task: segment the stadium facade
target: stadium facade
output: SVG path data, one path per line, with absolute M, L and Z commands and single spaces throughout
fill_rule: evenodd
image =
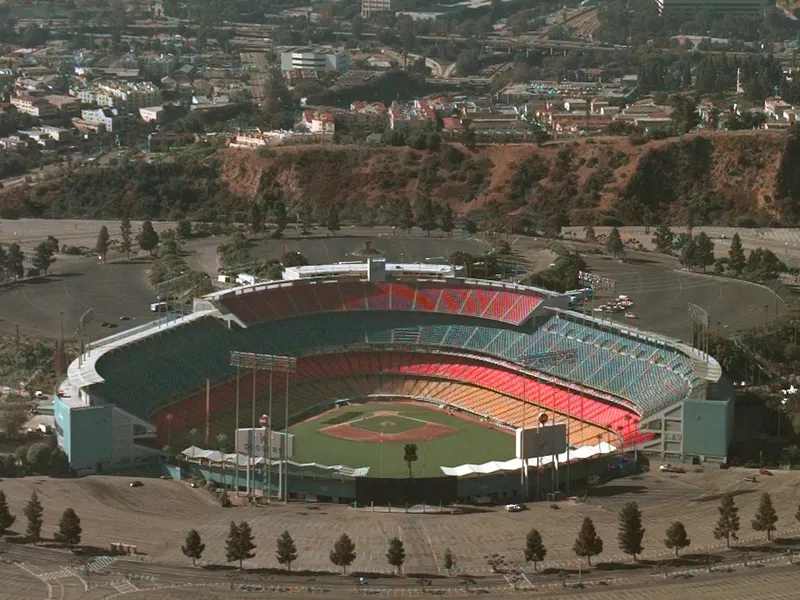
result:
M 239 392 L 247 399 L 256 385 L 259 395 L 291 385 L 288 407 L 290 423 L 344 400 L 404 398 L 450 406 L 512 429 L 530 426 L 531 415 L 545 410 L 554 422 L 565 423 L 570 447 L 576 451 L 594 446 L 640 450 L 665 459 L 725 460 L 732 433 L 732 393 L 720 383 L 721 369 L 713 358 L 677 340 L 569 310 L 567 295 L 520 285 L 456 277 L 455 269 L 429 265 L 395 265 L 374 259 L 360 265 L 329 265 L 292 272 L 290 280 L 235 287 L 195 299 L 191 314 L 177 318 L 167 317 L 95 342 L 71 365 L 54 401 L 57 436 L 77 474 L 120 469 L 157 459 L 178 432 L 197 431 L 199 445 L 214 449 L 214 434 L 208 423 L 227 423 Z M 240 379 L 230 362 L 231 350 L 297 357 L 297 371 L 289 374 L 258 372 Z M 285 427 L 282 417 L 274 427 Z

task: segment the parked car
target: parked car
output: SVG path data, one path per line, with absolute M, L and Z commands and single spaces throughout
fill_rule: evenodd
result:
M 143 485 L 144 484 L 140 481 L 137 480 L 135 481 L 130 482 L 129 486 L 133 488 L 138 487 L 142 487 Z
M 522 505 L 516 504 L 509 504 L 505 506 L 505 510 L 508 512 L 519 512 L 523 511 L 524 507 Z

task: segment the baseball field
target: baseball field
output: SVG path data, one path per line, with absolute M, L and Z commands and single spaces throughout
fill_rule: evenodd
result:
M 467 463 L 508 460 L 514 457 L 514 437 L 510 432 L 496 428 L 466 415 L 412 402 L 375 402 L 366 404 L 353 404 L 333 409 L 289 428 L 295 436 L 293 460 L 299 462 L 316 462 L 329 465 L 339 464 L 355 468 L 370 467 L 369 475 L 375 477 L 409 477 L 408 466 L 404 459 L 406 444 L 412 443 L 417 445 L 417 459 L 411 466 L 413 476 L 441 476 L 440 466 L 456 466 Z

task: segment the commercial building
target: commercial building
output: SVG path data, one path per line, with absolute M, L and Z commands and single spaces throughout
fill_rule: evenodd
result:
M 323 48 L 297 47 L 282 50 L 281 55 L 281 67 L 283 72 L 300 71 L 347 72 L 349 68 L 349 54 L 345 49 Z
M 761 0 L 655 0 L 660 15 L 688 14 L 692 14 L 702 10 L 715 12 L 721 15 L 727 15 L 758 14 L 763 10 L 764 4 Z
M 16 96 L 11 98 L 11 104 L 16 107 L 19 112 L 41 118 L 45 118 L 57 116 L 59 112 L 57 108 L 48 102 L 43 98 L 24 95 L 22 96 Z

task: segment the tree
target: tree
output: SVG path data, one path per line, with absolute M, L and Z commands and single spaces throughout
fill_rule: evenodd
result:
M 636 557 L 643 551 L 642 542 L 645 530 L 642 526 L 641 512 L 636 502 L 631 501 L 624 504 L 619 514 L 618 521 L 618 543 L 619 547 L 624 553 L 632 555 L 634 562 L 636 562 Z
M 585 239 L 589 242 L 596 242 L 597 240 L 595 231 L 593 225 L 586 225 L 584 228 Z
M 229 562 L 238 560 L 240 571 L 243 567 L 243 560 L 252 558 L 256 555 L 253 551 L 256 547 L 253 541 L 254 538 L 250 527 L 248 521 L 241 521 L 238 526 L 231 520 L 228 538 L 226 541 L 226 557 Z
M 434 205 L 429 193 L 425 192 L 421 198 L 418 207 L 418 213 L 416 217 L 417 224 L 430 236 L 430 232 L 437 228 Z
M 464 222 L 463 228 L 468 234 L 473 235 L 478 232 L 478 226 L 476 222 L 471 218 L 467 218 Z
M 415 223 L 414 218 L 414 214 L 412 210 L 411 205 L 406 198 L 402 203 L 400 209 L 400 223 L 402 229 L 409 233 Z
M 417 445 L 412 443 L 410 444 L 405 444 L 404 449 L 404 460 L 407 464 L 409 472 L 409 478 L 413 477 L 412 476 L 412 470 L 411 472 L 412 463 L 418 460 L 417 451 Z
M 102 259 L 103 263 L 105 263 L 109 247 L 109 243 L 110 239 L 109 232 L 106 226 L 102 226 L 99 233 L 96 243 L 95 250 Z
M 192 224 L 191 220 L 187 219 L 180 219 L 177 223 L 176 232 L 179 238 L 183 240 L 186 240 L 191 238 L 193 234 L 192 228 Z
M 49 467 L 52 454 L 52 449 L 50 445 L 44 442 L 37 442 L 30 446 L 26 454 L 26 461 L 32 471 L 39 474 L 47 474 L 49 471 Z
M 702 232 L 695 237 L 695 250 L 693 258 L 693 264 L 702 267 L 704 273 L 706 272 L 706 268 L 714 263 L 714 242 L 709 238 L 705 232 Z
M 339 213 L 338 208 L 335 204 L 331 204 L 329 208 L 326 222 L 326 226 L 329 231 L 334 235 L 341 229 L 339 219 Z
M 191 559 L 194 567 L 196 564 L 196 560 L 201 558 L 206 545 L 202 543 L 200 534 L 193 528 L 187 535 L 185 543 L 181 548 L 183 554 Z
M 613 227 L 606 240 L 605 244 L 605 248 L 615 259 L 624 252 L 624 244 L 617 228 Z
M 543 543 L 540 533 L 535 529 L 531 529 L 526 536 L 526 546 L 524 552 L 525 559 L 528 563 L 533 562 L 534 566 L 534 572 L 536 572 L 538 563 L 544 560 L 547 554 L 547 551 Z
M 38 498 L 37 492 L 33 492 L 23 511 L 27 519 L 27 525 L 25 535 L 27 539 L 35 544 L 41 539 L 41 531 L 43 523 L 43 508 Z
M 657 251 L 666 254 L 670 254 L 672 250 L 674 239 L 674 235 L 673 233 L 667 224 L 660 224 L 656 229 L 655 234 L 652 241 Z
M 730 542 L 731 538 L 735 540 L 738 539 L 737 533 L 740 527 L 740 519 L 738 513 L 738 508 L 735 504 L 733 496 L 728 493 L 723 496 L 718 510 L 720 515 L 713 533 L 716 539 L 726 538 L 726 547 L 730 549 Z
M 767 539 L 771 540 L 772 533 L 776 529 L 775 525 L 778 520 L 778 516 L 774 507 L 769 493 L 765 492 L 761 495 L 760 502 L 755 517 L 752 521 L 752 526 L 755 531 L 765 531 L 767 535 Z
M 333 549 L 330 553 L 329 557 L 331 562 L 335 565 L 343 568 L 343 571 L 346 575 L 347 568 L 356 559 L 355 545 L 347 534 L 342 534 L 335 543 Z
M 10 513 L 5 493 L 0 489 L 0 535 L 2 535 L 14 524 L 16 517 Z
M 386 559 L 389 564 L 397 569 L 397 574 L 402 575 L 402 569 L 406 556 L 403 543 L 399 538 L 395 537 L 390 540 L 388 550 L 386 554 Z
M 137 241 L 141 249 L 149 252 L 152 257 L 158 245 L 159 237 L 152 225 L 151 221 L 148 220 L 143 222 L 141 230 L 137 238 Z
M 56 260 L 53 256 L 52 248 L 48 243 L 43 241 L 36 246 L 32 260 L 33 267 L 47 275 L 47 272 L 50 267 Z
M 121 241 L 119 248 L 120 251 L 126 253 L 126 259 L 129 259 L 132 248 L 132 229 L 130 221 L 128 217 L 124 217 L 120 225 Z
M 448 574 L 452 576 L 454 570 L 456 565 L 456 562 L 453 554 L 449 547 L 445 551 L 443 556 L 443 560 L 444 568 L 447 570 Z M 800 508 L 797 513 L 800 514 Z M 800 520 L 800 518 L 797 519 Z
M 253 201 L 250 207 L 249 214 L 249 220 L 251 232 L 255 235 L 261 232 L 264 226 L 264 217 L 259 201 Z
M 740 274 L 744 271 L 746 264 L 746 257 L 739 234 L 735 233 L 732 238 L 729 250 L 729 263 L 730 269 L 734 271 L 738 274 Z
M 21 250 L 20 246 L 16 243 L 12 243 L 8 247 L 5 260 L 5 268 L 8 274 L 10 274 L 15 281 L 24 274 L 24 266 L 23 268 L 24 255 Z
M 308 235 L 313 227 L 313 213 L 312 208 L 309 202 L 304 202 L 300 205 L 299 216 L 301 223 L 301 235 Z
M 59 522 L 59 531 L 54 534 L 54 537 L 57 542 L 68 545 L 71 548 L 80 543 L 82 531 L 79 518 L 73 508 L 67 508 L 62 515 Z
M 284 531 L 277 539 L 277 545 L 276 556 L 279 563 L 287 565 L 287 570 L 291 572 L 291 564 L 297 559 L 298 555 L 296 546 L 288 531 Z
M 685 527 L 682 522 L 676 521 L 669 526 L 666 531 L 666 537 L 664 541 L 665 546 L 670 549 L 674 548 L 676 557 L 678 557 L 680 550 L 690 545 L 691 541 L 688 537 Z
M 70 471 L 69 461 L 68 457 L 62 448 L 57 447 L 51 452 L 48 470 L 51 477 L 63 477 L 68 475 Z
M 286 228 L 288 220 L 288 215 L 287 208 L 284 202 L 278 201 L 274 203 L 272 210 L 272 219 L 276 226 L 276 230 L 272 236 L 276 238 L 280 238 Z
M 449 235 L 452 232 L 455 226 L 454 219 L 455 221 L 454 213 L 452 209 L 448 203 L 444 209 L 442 217 L 441 230 Z
M 603 552 L 603 541 L 597 534 L 591 518 L 585 516 L 581 528 L 577 538 L 574 543 L 573 548 L 576 555 L 580 557 L 586 557 L 590 567 L 591 565 L 591 557 L 598 555 Z

